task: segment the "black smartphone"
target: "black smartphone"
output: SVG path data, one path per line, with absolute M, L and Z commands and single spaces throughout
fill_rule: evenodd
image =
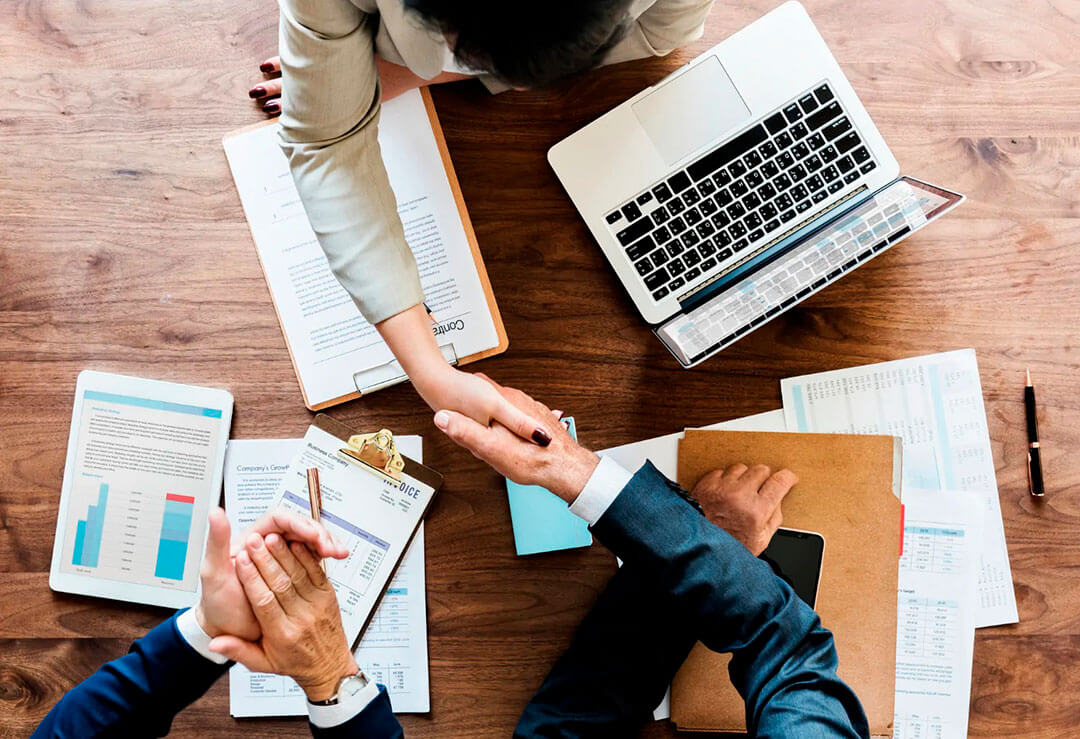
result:
M 769 564 L 777 575 L 791 586 L 797 595 L 814 609 L 822 569 L 825 541 L 822 535 L 817 532 L 780 528 L 776 532 L 760 558 Z

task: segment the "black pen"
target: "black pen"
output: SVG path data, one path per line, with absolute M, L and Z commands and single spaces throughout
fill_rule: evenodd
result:
M 1031 379 L 1030 370 L 1027 370 L 1026 386 L 1024 392 L 1027 431 L 1028 435 L 1028 471 L 1029 491 L 1032 496 L 1040 497 L 1044 496 L 1044 487 L 1037 424 L 1035 394 Z

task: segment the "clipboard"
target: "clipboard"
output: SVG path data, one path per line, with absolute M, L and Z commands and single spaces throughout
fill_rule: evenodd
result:
M 427 466 L 403 455 L 396 454 L 396 446 L 394 450 L 396 456 L 391 455 L 388 463 L 381 468 L 381 474 L 393 477 L 390 469 L 395 459 L 400 460 L 400 472 L 432 488 L 433 493 L 421 511 L 414 526 L 388 576 L 382 585 L 373 605 L 350 648 L 355 649 L 366 631 L 400 565 L 405 553 L 412 544 L 420 525 L 424 521 L 432 503 L 444 482 L 442 474 Z M 312 425 L 329 434 L 342 443 L 342 450 L 352 448 L 349 440 L 358 437 L 366 437 L 374 435 L 358 433 L 342 423 L 320 412 L 315 418 Z M 342 451 L 341 456 L 369 474 L 380 476 L 380 472 L 371 461 L 364 461 Z M 384 429 L 375 434 L 388 433 L 392 444 L 392 432 Z
M 478 244 L 430 91 L 424 86 L 419 91 L 461 224 L 496 335 L 497 344 L 488 349 L 461 356 L 452 342 L 441 343 L 439 348 L 447 362 L 454 366 L 460 366 L 505 352 L 509 345 L 509 341 Z M 270 289 L 270 296 L 305 405 L 310 411 L 318 411 L 353 400 L 406 381 L 408 377 L 396 359 L 369 367 L 358 367 L 352 372 L 351 385 L 356 390 L 313 404 L 305 386 L 274 290 Z M 257 129 L 278 125 L 277 120 L 269 120 L 240 128 L 225 135 L 222 140 L 226 146 L 231 139 Z M 256 253 L 265 276 L 269 272 L 258 247 Z M 255 241 L 256 234 L 249 218 L 249 228 Z

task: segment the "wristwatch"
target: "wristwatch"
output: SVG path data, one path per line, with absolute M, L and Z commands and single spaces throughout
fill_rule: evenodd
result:
M 362 670 L 355 674 L 346 676 L 341 679 L 334 694 L 328 699 L 317 701 L 309 701 L 311 705 L 320 706 L 333 706 L 338 704 L 343 699 L 351 697 L 355 695 L 368 686 L 369 680 Z

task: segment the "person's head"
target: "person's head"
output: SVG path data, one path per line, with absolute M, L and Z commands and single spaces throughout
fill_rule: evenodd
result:
M 458 62 L 472 69 L 490 74 L 515 87 L 539 87 L 594 67 L 621 38 L 629 27 L 628 8 L 632 0 L 549 0 L 543 3 L 523 0 L 403 0 L 405 7 L 431 27 L 441 31 L 447 39 Z

